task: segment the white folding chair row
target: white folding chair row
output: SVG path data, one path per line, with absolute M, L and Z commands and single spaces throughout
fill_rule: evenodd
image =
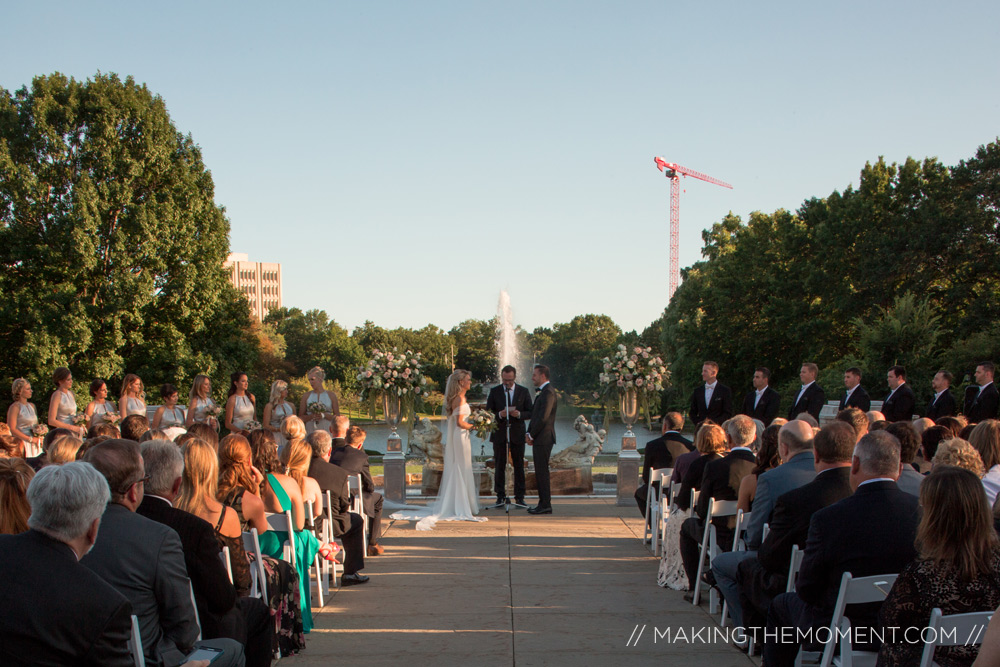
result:
M 335 541 L 332 529 L 332 496 L 330 491 L 326 490 L 323 494 L 323 511 L 325 518 L 323 530 L 324 534 L 324 541 L 332 543 Z M 343 565 L 339 562 L 335 560 L 333 561 L 324 561 L 324 573 L 328 573 L 332 580 L 334 587 L 339 587 L 339 578 L 343 571 Z M 340 546 L 343 548 L 342 540 Z
M 742 510 L 738 510 L 736 516 L 736 521 L 732 551 L 746 551 L 746 545 L 744 537 L 752 516 L 752 512 L 745 512 Z M 729 619 L 728 603 L 724 598 L 720 623 L 720 627 L 727 627 Z
M 894 574 L 886 574 L 855 578 L 849 572 L 845 572 L 842 577 L 838 596 L 829 627 L 831 638 L 839 638 L 840 656 L 833 657 L 837 643 L 832 639 L 825 645 L 822 654 L 800 650 L 795 662 L 796 666 L 817 664 L 821 667 L 875 667 L 877 656 L 876 652 L 853 650 L 851 638 L 851 623 L 844 613 L 847 605 L 882 602 L 887 596 L 898 575 Z
M 994 612 L 989 611 L 944 615 L 940 608 L 934 608 L 931 613 L 930 620 L 927 627 L 926 636 L 929 640 L 925 645 L 919 667 L 940 667 L 933 659 L 935 648 L 939 646 L 981 645 L 987 626 L 990 622 Z
M 220 555 L 228 576 L 230 582 L 234 584 L 230 550 L 228 546 L 223 546 Z
M 737 501 L 721 501 L 713 498 L 709 501 L 704 523 L 703 539 L 699 548 L 699 561 L 694 590 L 693 605 L 699 606 L 701 589 L 703 585 L 701 579 L 702 575 L 705 570 L 706 558 L 708 563 L 718 555 L 719 551 L 715 527 L 712 523 L 712 518 L 735 516 L 738 512 Z M 714 586 L 710 593 L 710 603 L 709 612 L 713 614 L 718 613 L 718 594 Z
M 326 576 L 327 570 L 321 565 L 326 562 L 318 553 L 314 558 L 314 565 L 316 577 L 317 594 L 317 598 L 320 608 L 324 606 L 324 596 L 329 596 L 329 578 Z M 311 525 L 319 543 L 322 545 L 326 543 L 325 536 L 325 529 L 317 529 L 317 517 L 314 513 L 312 500 L 305 502 L 306 522 L 307 526 Z
M 133 661 L 134 667 L 145 667 L 145 662 L 142 644 L 140 628 L 137 616 L 133 614 L 131 617 L 131 628 L 130 637 L 128 641 L 128 645 Z
M 251 527 L 251 531 L 242 533 L 243 542 L 244 548 L 248 556 L 252 557 L 251 570 L 251 587 L 250 596 L 262 599 L 268 601 L 266 573 L 263 562 L 263 557 L 261 553 L 258 533 L 256 528 Z
M 799 549 L 798 545 L 793 545 L 791 550 L 788 577 L 785 593 L 793 593 L 796 589 L 795 581 L 802 562 L 804 551 Z M 755 641 L 752 633 L 749 634 L 749 648 L 748 653 L 753 656 L 754 650 Z M 767 528 L 767 524 L 765 524 L 765 529 Z
M 666 542 L 667 536 L 667 520 L 671 514 L 677 510 L 677 499 L 681 485 L 681 482 L 669 483 L 669 491 L 665 494 L 661 492 L 660 497 L 660 520 L 658 528 L 659 538 L 660 555 L 662 555 L 663 546 Z
M 659 525 L 662 515 L 662 504 L 660 499 L 663 495 L 662 485 L 664 477 L 668 480 L 672 472 L 672 468 L 664 468 L 651 470 L 648 484 L 645 511 L 644 536 L 643 543 L 651 542 L 654 554 L 659 556 Z
M 196 637 L 196 641 L 200 641 L 202 638 L 202 634 L 200 622 L 195 596 L 193 589 L 193 585 L 189 578 L 189 589 L 193 612 L 196 624 L 198 628 L 198 633 Z
M 362 544 L 368 545 L 367 532 L 367 521 L 364 510 L 362 480 L 360 473 L 348 477 L 348 489 L 351 496 L 351 507 L 350 511 L 359 515 L 362 521 Z

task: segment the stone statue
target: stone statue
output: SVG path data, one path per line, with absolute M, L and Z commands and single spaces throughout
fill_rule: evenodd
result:
M 443 457 L 442 432 L 427 418 L 422 418 L 414 425 L 413 434 L 409 442 L 410 451 L 424 459 L 425 465 L 436 470 L 443 470 Z
M 579 434 L 577 441 L 567 448 L 553 455 L 550 459 L 550 469 L 569 469 L 592 465 L 595 457 L 602 449 L 607 434 L 604 429 L 596 430 L 594 426 L 588 422 L 584 415 L 579 415 L 574 422 L 574 428 Z

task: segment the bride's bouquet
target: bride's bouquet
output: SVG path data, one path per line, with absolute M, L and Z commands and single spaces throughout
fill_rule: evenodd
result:
M 472 429 L 480 439 L 485 440 L 489 434 L 497 429 L 497 425 L 493 412 L 482 409 L 477 409 L 471 413 L 467 421 L 472 425 Z
M 603 372 L 599 373 L 600 391 L 594 398 L 602 398 L 607 408 L 606 415 L 618 406 L 620 395 L 630 388 L 635 388 L 639 404 L 645 413 L 648 424 L 651 416 L 651 403 L 658 407 L 658 395 L 669 383 L 670 373 L 660 357 L 652 354 L 652 348 L 636 346 L 630 349 L 621 343 L 613 356 L 603 358 Z

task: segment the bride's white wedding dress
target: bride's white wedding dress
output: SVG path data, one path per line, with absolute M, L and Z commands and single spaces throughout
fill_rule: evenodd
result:
M 443 471 L 437 497 L 428 508 L 408 507 L 391 515 L 391 519 L 418 520 L 416 530 L 432 530 L 438 521 L 467 521 L 484 522 L 487 518 L 475 516 L 479 513 L 478 491 L 472 469 L 471 440 L 469 431 L 460 427 L 457 422 L 459 416 L 466 417 L 471 414 L 471 407 L 463 401 L 456 413 L 447 418 L 446 439 L 444 449 Z

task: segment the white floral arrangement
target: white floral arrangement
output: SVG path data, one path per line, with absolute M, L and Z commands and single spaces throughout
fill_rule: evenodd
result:
M 74 425 L 78 425 L 85 424 L 88 418 L 85 413 L 77 413 L 70 418 L 71 423 Z
M 316 414 L 323 415 L 327 412 L 327 408 L 322 402 L 314 401 L 307 404 L 307 414 Z
M 221 414 L 221 410 L 220 406 L 212 404 L 205 407 L 203 413 L 206 418 L 217 418 Z
M 602 358 L 603 370 L 599 375 L 600 391 L 595 394 L 595 398 L 603 398 L 607 412 L 618 408 L 620 395 L 632 387 L 636 390 L 639 406 L 645 412 L 648 425 L 651 418 L 651 401 L 659 408 L 658 394 L 669 384 L 670 373 L 662 359 L 653 354 L 650 347 L 633 346 L 631 349 L 623 344 L 619 344 L 614 356 Z
M 367 399 L 373 395 L 380 395 L 385 392 L 397 394 L 402 398 L 409 396 L 418 397 L 425 393 L 428 380 L 424 372 L 425 367 L 420 353 L 407 350 L 401 353 L 395 347 L 390 351 L 374 350 L 372 356 L 366 365 L 360 368 L 357 378 L 362 387 L 362 400 Z
M 115 412 L 107 412 L 103 414 L 103 418 L 105 422 L 115 425 L 119 422 L 121 418 L 119 414 Z
M 249 431 L 260 430 L 262 427 L 261 423 L 253 420 L 251 420 L 244 423 L 242 430 Z
M 494 414 L 490 411 L 482 409 L 477 409 L 471 413 L 467 421 L 472 425 L 472 429 L 480 439 L 485 440 L 489 434 L 497 429 L 497 423 Z
M 31 427 L 31 432 L 34 436 L 38 437 L 42 437 L 46 435 L 49 431 L 48 425 L 42 423 L 38 423 Z

